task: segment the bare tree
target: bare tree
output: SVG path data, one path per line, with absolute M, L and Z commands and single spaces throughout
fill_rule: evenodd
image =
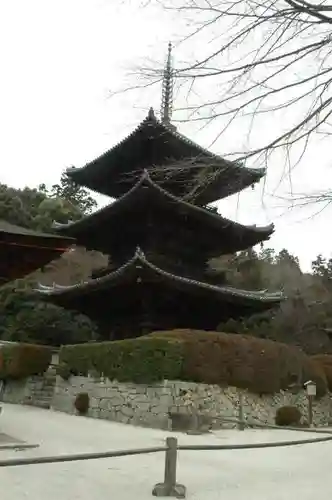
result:
M 238 161 L 249 160 L 254 161 L 256 166 L 266 165 L 272 154 L 282 150 L 286 155 L 289 169 L 293 168 L 302 158 L 311 140 L 318 134 L 331 134 L 332 95 L 331 91 L 332 75 L 332 4 L 325 0 L 314 2 L 303 0 L 193 0 L 168 0 L 171 4 L 162 7 L 180 13 L 187 18 L 190 27 L 181 42 L 188 42 L 197 48 L 195 62 L 177 64 L 174 71 L 177 81 L 187 84 L 193 96 L 196 87 L 214 82 L 217 91 L 210 99 L 211 92 L 206 93 L 202 103 L 192 100 L 185 109 L 187 116 L 183 119 L 205 123 L 218 122 L 218 135 L 222 134 L 240 120 L 247 120 L 249 135 L 255 135 L 242 149 L 228 152 Z M 270 131 L 262 134 L 257 123 L 265 114 L 273 115 Z M 143 68 L 144 75 L 155 81 L 160 80 L 160 73 L 150 68 Z M 321 201 L 319 193 L 314 201 Z M 322 201 L 327 201 L 325 192 Z M 178 108 L 174 112 L 184 111 Z

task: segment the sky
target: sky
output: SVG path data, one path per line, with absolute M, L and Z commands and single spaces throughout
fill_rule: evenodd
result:
M 134 73 L 137 67 L 155 62 L 161 68 L 165 59 L 168 40 L 175 41 L 174 62 L 200 50 L 192 44 L 189 51 L 177 43 L 186 24 L 179 16 L 147 3 L 143 9 L 133 0 L 30 0 L 0 0 L 0 135 L 0 182 L 16 187 L 34 187 L 41 183 L 51 184 L 57 182 L 66 167 L 83 165 L 111 147 L 133 130 L 146 115 L 151 105 L 159 112 L 161 97 L 160 85 L 118 93 L 143 82 Z M 308 194 L 328 189 L 332 184 L 332 172 L 329 155 L 329 139 L 318 137 L 305 157 L 293 172 L 291 182 L 285 173 L 283 161 L 276 161 L 268 170 L 266 180 L 255 187 L 221 202 L 218 206 L 221 214 L 246 224 L 264 225 L 274 221 L 276 230 L 267 245 L 279 251 L 284 247 L 299 257 L 303 270 L 309 269 L 311 261 L 320 253 L 329 258 L 332 254 L 332 237 L 329 224 L 332 213 L 329 207 L 322 211 L 319 205 L 294 208 L 288 200 L 292 191 L 299 194 Z M 226 143 L 237 144 L 245 133 L 245 123 L 232 137 L 215 139 L 218 135 L 218 124 L 203 129 L 192 123 L 177 123 L 178 130 L 200 144 L 222 155 Z M 278 126 L 272 117 L 265 116 L 258 134 L 264 134 Z M 183 106 L 184 97 L 176 93 L 174 106 Z

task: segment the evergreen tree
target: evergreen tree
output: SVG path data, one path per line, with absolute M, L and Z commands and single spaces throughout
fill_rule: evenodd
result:
M 30 290 L 36 285 L 36 279 L 34 275 L 8 284 L 0 288 L 0 338 L 7 340 L 32 342 L 55 345 L 81 342 L 96 338 L 96 329 L 90 320 L 82 315 L 76 315 L 59 307 L 44 303 L 34 297 Z M 62 176 L 59 184 L 55 185 L 49 190 L 43 185 L 38 189 L 16 189 L 0 184 L 0 218 L 14 224 L 39 231 L 52 232 L 53 221 L 64 222 L 80 219 L 85 213 L 92 210 L 97 204 L 84 190 L 74 187 Z M 79 270 L 74 270 L 79 275 Z
M 66 201 L 67 205 L 70 205 L 73 212 L 74 220 L 76 220 L 82 216 L 90 214 L 96 207 L 97 203 L 89 194 L 88 190 L 76 184 L 64 173 L 61 176 L 59 183 L 55 184 L 49 189 L 43 183 L 39 187 L 39 191 L 44 193 L 48 198 Z

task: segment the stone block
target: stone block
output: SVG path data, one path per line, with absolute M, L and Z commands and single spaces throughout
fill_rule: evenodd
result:
M 134 401 L 134 405 L 133 405 L 136 411 L 136 409 L 140 412 L 149 412 L 150 408 L 150 404 L 148 400 L 147 402 Z
M 121 407 L 121 408 L 119 413 L 123 415 L 124 416 L 132 418 L 134 414 L 134 412 L 133 408 L 126 406 Z
M 157 415 L 147 414 L 146 414 L 142 417 L 140 426 L 145 427 L 157 429 L 170 430 L 169 420 L 167 416 L 165 417 L 161 417 Z
M 172 431 L 176 431 L 185 432 L 192 429 L 193 427 L 193 422 L 192 415 L 188 414 L 181 413 L 177 413 L 169 412 L 169 417 L 171 421 L 171 429 Z
M 120 395 L 120 394 L 116 394 L 110 398 L 109 397 L 109 401 L 110 407 L 119 406 L 125 405 L 127 402 L 126 398 Z
M 99 408 L 99 404 L 100 400 L 94 397 L 90 397 L 90 408 Z
M 88 415 L 89 417 L 94 418 L 101 418 L 100 413 L 100 409 L 98 408 L 89 408 Z
M 193 419 L 194 423 L 196 420 L 196 424 L 195 426 L 200 433 L 206 433 L 210 431 L 212 429 L 213 423 L 216 420 L 211 416 L 209 415 L 199 414 L 196 419 L 194 418 Z
M 112 394 L 111 389 L 100 384 L 95 384 L 97 385 L 94 385 L 91 391 L 92 396 L 97 399 L 100 399 L 110 397 Z
M 157 406 L 151 406 L 150 411 L 153 414 L 159 415 L 157 414 L 163 415 L 167 415 L 170 410 L 170 407 L 166 406 L 155 405 Z
M 136 389 L 136 393 L 139 394 L 147 394 L 147 392 L 148 386 L 146 385 L 141 384 L 137 385 L 135 389 Z

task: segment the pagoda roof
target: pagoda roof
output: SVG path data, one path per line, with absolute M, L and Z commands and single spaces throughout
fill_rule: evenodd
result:
M 60 305 L 67 307 L 71 300 L 80 297 L 116 287 L 125 283 L 129 284 L 138 283 L 146 279 L 150 282 L 157 279 L 168 283 L 175 287 L 180 287 L 188 291 L 206 293 L 210 295 L 218 296 L 222 302 L 234 302 L 248 306 L 256 305 L 260 304 L 261 308 L 270 308 L 279 303 L 286 298 L 282 292 L 250 291 L 236 288 L 229 286 L 222 286 L 209 284 L 185 277 L 173 274 L 156 266 L 146 258 L 143 251 L 139 248 L 137 248 L 134 256 L 122 266 L 106 275 L 93 279 L 88 280 L 74 285 L 66 286 L 55 285 L 51 287 L 39 284 L 39 287 L 35 291 L 39 294 L 49 298 Z
M 0 219 L 0 284 L 17 279 L 21 278 L 42 267 L 58 257 L 70 247 L 75 241 L 71 238 L 63 236 L 38 232 L 12 224 Z
M 168 191 L 179 197 L 186 197 L 193 200 L 197 205 L 204 205 L 238 192 L 260 180 L 265 175 L 265 169 L 250 169 L 237 162 L 227 160 L 207 150 L 179 133 L 173 125 L 159 121 L 151 108 L 148 115 L 131 134 L 99 157 L 80 168 L 67 168 L 67 175 L 76 183 L 108 196 L 116 198 L 120 197 L 134 185 L 144 169 L 149 169 L 153 177 Z M 197 178 L 206 179 L 198 183 Z M 191 199 L 190 193 L 195 190 Z
M 56 229 L 59 233 L 76 238 L 78 244 L 88 248 L 112 254 L 112 249 L 117 247 L 122 238 L 129 239 L 132 231 L 132 250 L 143 243 L 137 240 L 140 236 L 139 227 L 144 234 L 148 231 L 154 231 L 157 236 L 165 231 L 163 223 L 167 224 L 167 231 L 170 227 L 183 227 L 190 226 L 195 236 L 199 235 L 201 251 L 208 257 L 231 253 L 251 247 L 264 240 L 268 239 L 275 229 L 273 224 L 262 227 L 248 226 L 230 220 L 208 209 L 197 206 L 177 198 L 152 180 L 148 172 L 144 171 L 141 177 L 131 189 L 116 201 L 111 204 L 76 222 L 65 224 L 56 224 Z M 154 219 L 155 223 L 152 229 L 147 227 L 146 213 Z M 163 220 L 157 210 L 171 214 Z M 178 234 L 179 244 L 187 242 L 181 242 L 181 237 L 184 232 Z M 181 218 L 176 226 L 175 217 Z

